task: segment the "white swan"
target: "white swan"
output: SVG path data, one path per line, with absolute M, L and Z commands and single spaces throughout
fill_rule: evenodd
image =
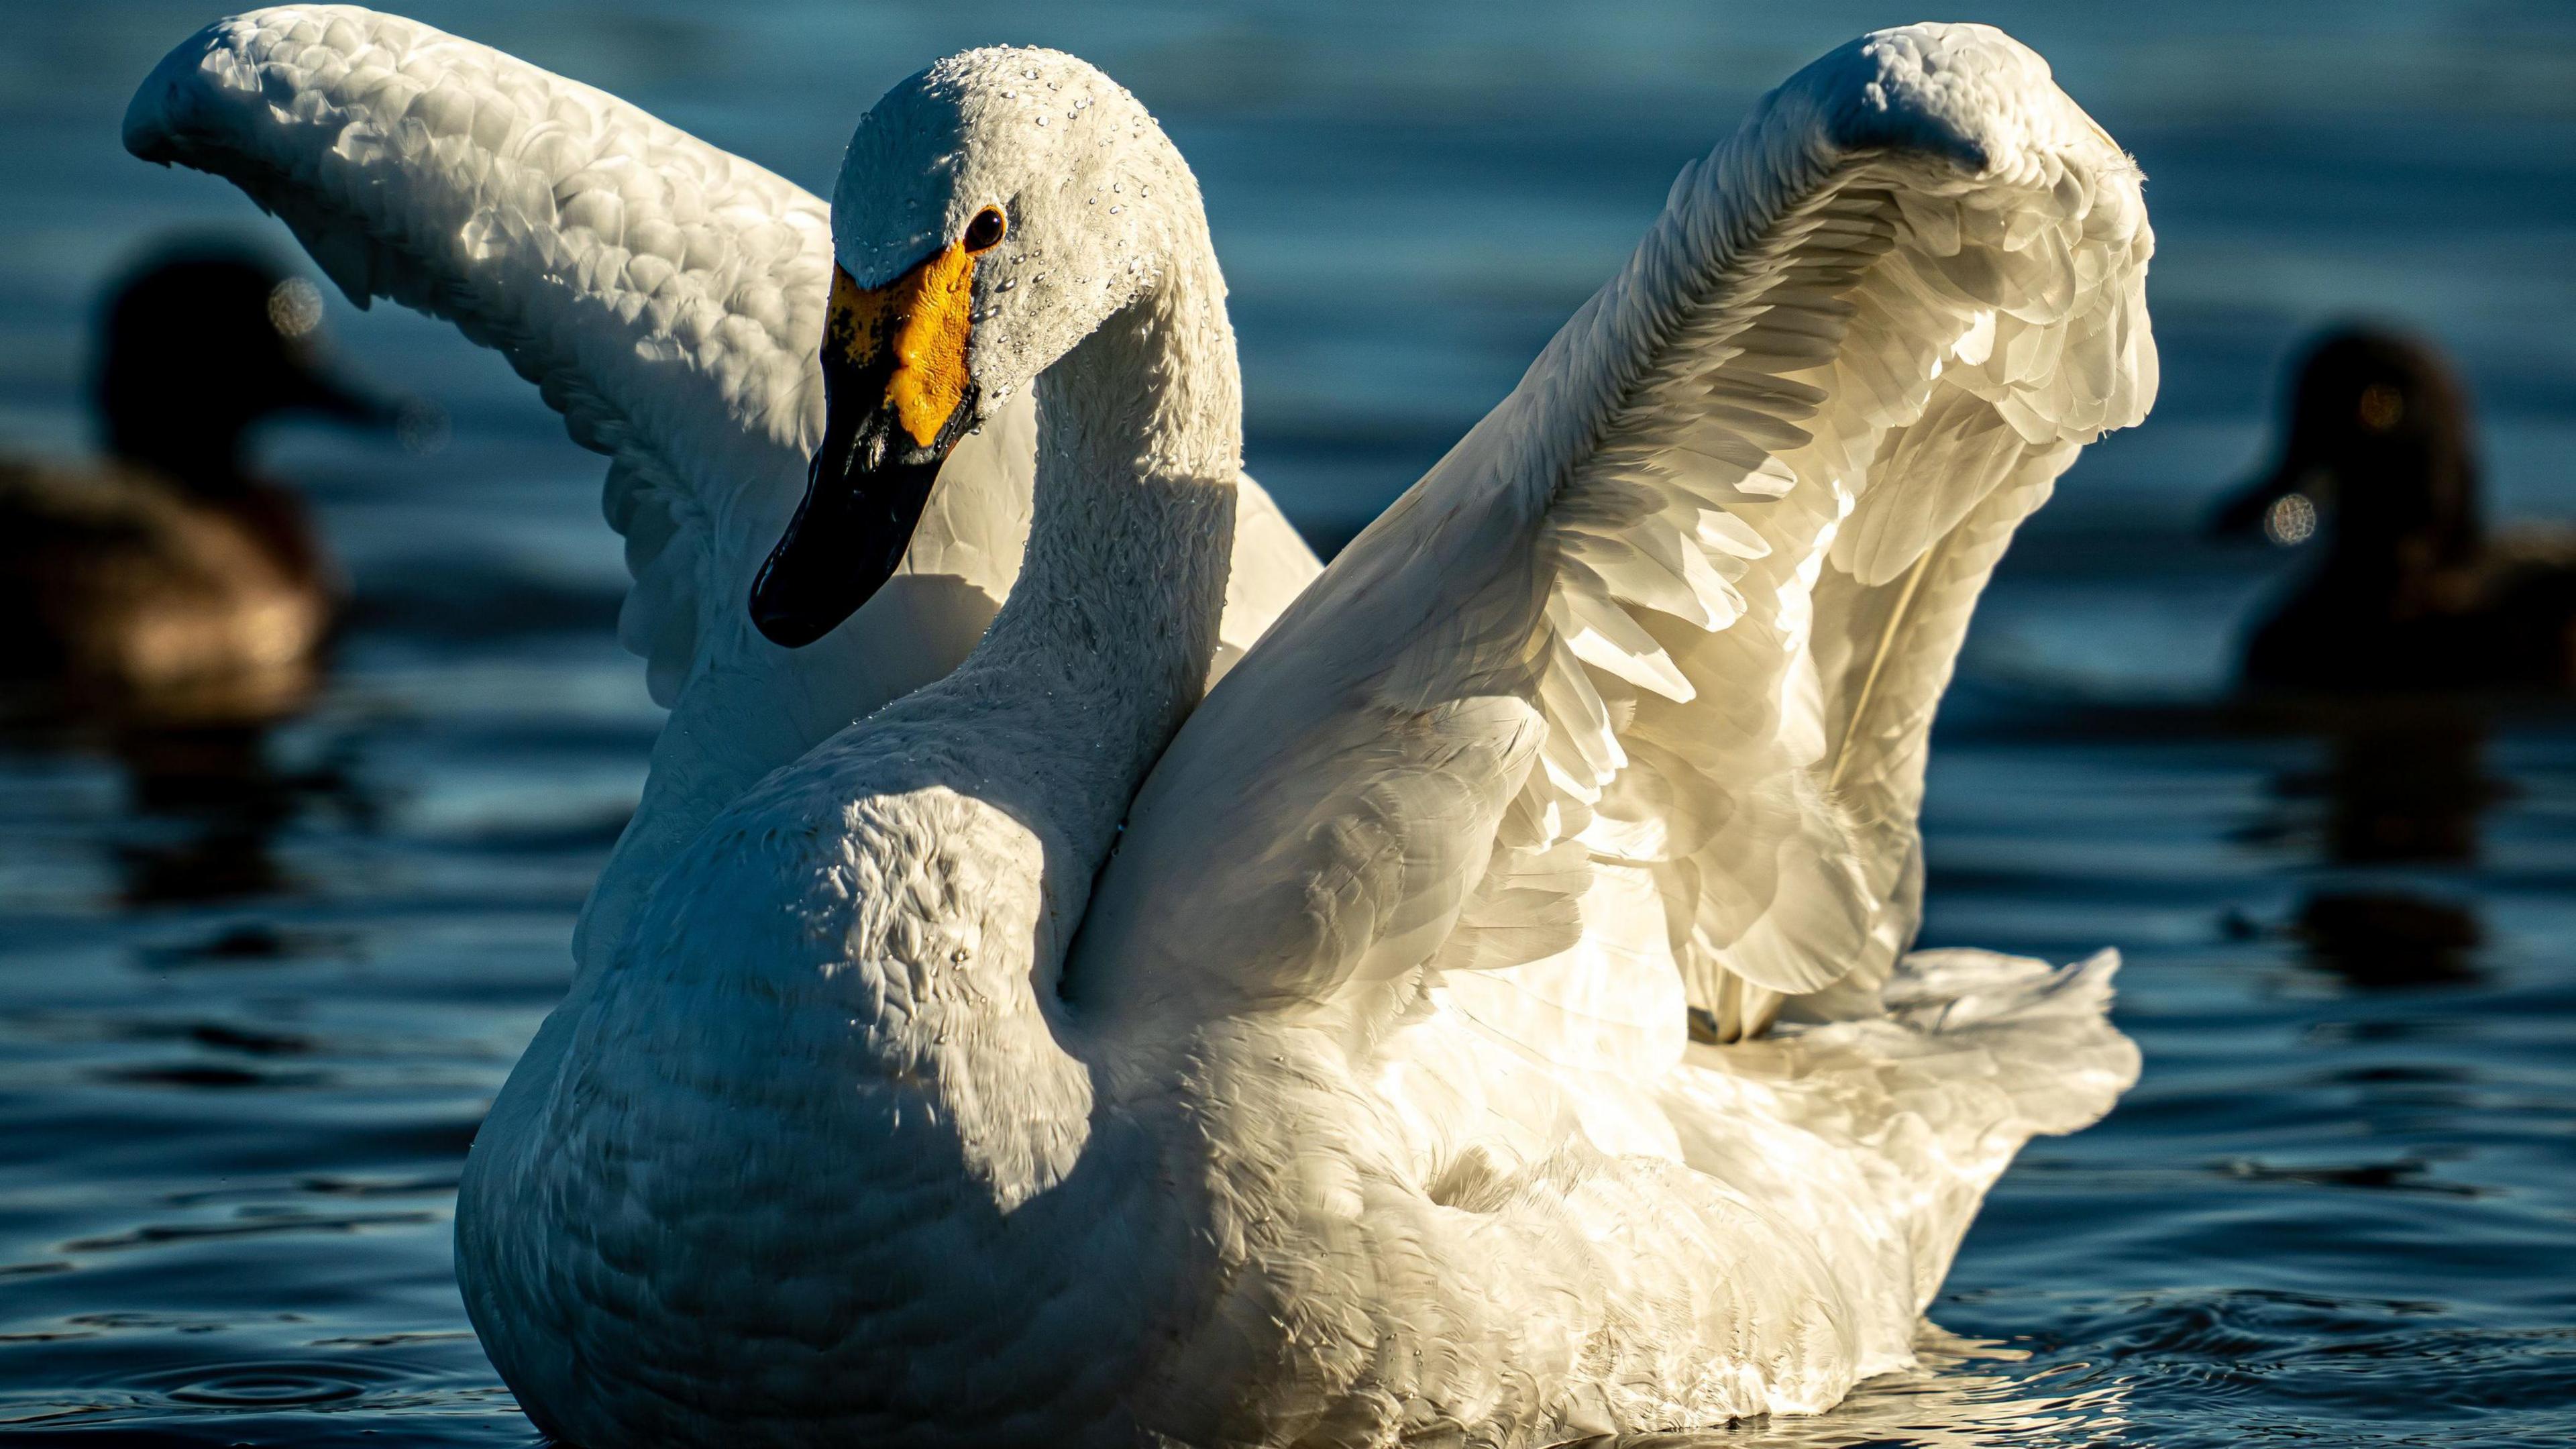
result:
M 1078 61 L 1041 51 L 975 51 L 897 86 L 859 127 L 836 195 L 829 419 L 804 513 L 773 555 L 754 606 L 773 635 L 806 638 L 864 597 L 939 451 L 1001 398 L 1041 390 L 1036 509 L 1020 581 L 967 662 L 748 788 L 681 849 L 607 963 L 583 973 L 519 1066 L 478 1140 L 460 1199 L 459 1278 L 493 1359 L 544 1428 L 580 1443 L 1525 1443 L 1829 1406 L 1859 1377 L 1896 1366 L 1978 1200 L 2023 1139 L 2092 1121 L 2135 1074 L 2135 1052 L 2104 1020 L 2110 963 L 2048 968 L 1965 951 L 1896 957 L 1914 925 L 1924 732 L 1986 572 L 2083 442 L 2142 416 L 2154 388 L 2141 281 L 2151 245 L 2133 166 L 2020 46 L 1986 27 L 1924 27 L 1869 36 L 1803 70 L 1682 179 L 1633 262 L 1554 341 L 1512 396 L 1320 578 L 1200 707 L 1239 513 L 1237 383 L 1214 262 L 1190 174 L 1133 98 Z M 193 75 L 261 43 L 256 30 L 215 33 Z
M 218 21 L 171 52 L 139 90 L 124 121 L 129 151 L 225 176 L 282 219 L 356 305 L 381 295 L 455 322 L 468 337 L 501 350 L 563 415 L 574 441 L 612 458 L 603 504 L 636 578 L 620 617 L 620 640 L 646 660 L 654 699 L 670 708 L 642 800 L 586 905 L 575 951 L 586 969 L 613 955 L 640 900 L 675 851 L 750 783 L 886 701 L 947 672 L 971 649 L 1016 575 L 1028 520 L 1034 414 L 1025 394 L 997 412 L 951 456 L 897 576 L 852 624 L 793 654 L 758 638 L 742 608 L 755 570 L 794 508 L 823 418 L 817 351 L 832 265 L 826 205 L 789 181 L 695 138 L 608 94 L 404 18 L 346 6 L 291 6 Z M 1259 488 L 1246 478 L 1216 672 L 1224 670 L 1318 571 L 1314 557 Z

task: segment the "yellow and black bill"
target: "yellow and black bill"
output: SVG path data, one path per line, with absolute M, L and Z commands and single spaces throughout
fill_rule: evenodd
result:
M 943 461 L 974 422 L 977 392 L 967 367 L 974 254 L 954 242 L 882 287 L 863 288 L 836 266 L 821 357 L 827 409 L 824 439 L 810 462 L 808 489 L 793 518 L 755 579 L 749 603 L 754 622 L 765 637 L 791 649 L 818 640 L 868 601 L 901 564 Z

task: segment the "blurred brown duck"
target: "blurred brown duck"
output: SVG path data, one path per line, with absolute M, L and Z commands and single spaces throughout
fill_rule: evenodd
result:
M 0 462 L 0 678 L 19 717 L 101 719 L 124 725 L 250 724 L 292 711 L 310 697 L 340 600 L 340 581 L 297 494 L 246 469 L 246 436 L 263 418 L 300 411 L 371 425 L 391 424 L 396 410 L 329 377 L 318 364 L 319 290 L 246 255 L 198 249 L 170 256 L 135 273 L 114 295 L 105 315 L 94 394 L 110 457 L 84 466 Z
M 2250 690 L 2330 693 L 2562 691 L 2576 684 L 2576 535 L 2536 531 L 2490 536 L 2483 520 L 2470 411 L 2464 390 L 2440 355 L 2423 342 L 2392 332 L 2349 326 L 2317 339 L 2299 365 L 2277 468 L 2228 500 L 2212 519 L 2217 532 L 2261 532 L 2277 544 L 2298 544 L 2320 534 L 2325 556 L 2286 602 L 2261 623 L 2248 642 L 2241 678 Z

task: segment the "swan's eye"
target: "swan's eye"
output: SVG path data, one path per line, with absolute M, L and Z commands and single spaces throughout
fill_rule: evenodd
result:
M 962 237 L 963 250 L 971 254 L 989 250 L 1001 241 L 1007 229 L 1006 217 L 999 208 L 987 207 L 977 213 L 969 223 Z

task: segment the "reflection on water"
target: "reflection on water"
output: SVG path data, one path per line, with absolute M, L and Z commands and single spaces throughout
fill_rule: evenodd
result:
M 2393 989 L 2467 983 L 2477 979 L 2475 952 L 2487 939 L 2473 902 L 2436 881 L 2387 878 L 2387 868 L 2472 865 L 2481 858 L 2481 818 L 2511 791 L 2487 769 L 2486 748 L 2492 705 L 2465 698 L 2418 696 L 2272 703 L 2258 714 L 2266 725 L 2322 735 L 2327 759 L 2322 772 L 2290 771 L 2278 781 L 2281 817 L 2251 834 L 2279 838 L 2300 833 L 2306 816 L 2321 808 L 2324 859 L 2343 870 L 2307 890 L 2284 929 L 2306 946 L 2309 963 L 2361 989 Z
M 1953 1330 L 2006 1337 L 2033 1357 L 2007 1375 L 2060 1389 L 2119 1385 L 2129 1429 L 2096 1437 L 2164 1445 L 2236 1443 L 2268 1433 L 2360 1444 L 2457 1434 L 2481 1443 L 2556 1443 L 2576 1413 L 2570 1281 L 2533 1263 L 2563 1261 L 2576 1234 L 2564 1193 L 2576 1156 L 2562 1128 L 2576 1099 L 2569 1044 L 2576 1005 L 2576 907 L 2566 887 L 2576 858 L 2576 720 L 2513 715 L 2468 730 L 2436 717 L 2416 753 L 2375 729 L 2360 743 L 2331 725 L 2168 713 L 2077 733 L 2043 723 L 1948 733 L 1932 781 L 1928 936 L 1949 941 L 2010 931 L 2029 948 L 2058 954 L 2105 931 L 2128 948 L 2119 1019 L 2139 1040 L 2149 1068 L 2132 1096 L 2095 1132 L 2035 1146 L 1992 1196 L 1935 1316 Z M 2377 791 L 2338 767 L 2388 751 L 2423 763 L 2414 780 Z M 2412 819 L 2401 831 L 2344 830 L 2338 819 Z M 2414 840 L 2431 858 L 2399 858 L 2391 840 Z
M 2487 941 L 2473 902 L 2436 882 L 2388 878 L 2371 866 L 2469 866 L 2481 857 L 2481 818 L 2507 791 L 2485 766 L 2489 707 L 2479 701 L 2413 695 L 2410 699 L 2309 700 L 2289 718 L 2326 739 L 2325 773 L 2292 773 L 2280 782 L 2281 800 L 2295 809 L 2324 803 L 2324 857 L 2343 870 L 2307 891 L 2286 929 L 2308 948 L 2308 962 L 2364 990 L 2400 990 L 2477 981 L 2476 950 Z
M 2309 895 L 2301 907 L 2294 928 L 2310 948 L 2312 963 L 2360 988 L 2396 989 L 2443 984 L 2467 984 L 2478 978 L 2471 953 L 2486 939 L 2473 909 L 2457 902 L 2391 890 L 2321 890 Z
M 294 811 L 301 782 L 281 778 L 266 759 L 264 727 L 222 727 L 197 730 L 131 731 L 118 735 L 114 750 L 127 772 L 135 829 L 117 848 L 125 874 L 124 900 L 133 905 L 215 901 L 275 893 L 286 885 L 268 842 Z
M 2473 703 L 2432 698 L 2359 705 L 2335 711 L 2324 718 L 2332 748 L 2325 792 L 2330 805 L 2327 839 L 2328 858 L 2342 864 L 2473 861 L 2479 854 L 2479 818 L 2501 792 L 2484 768 L 2485 717 Z
M 254 725 L 62 727 L 0 731 L 0 747 L 40 771 L 45 761 L 112 760 L 118 771 L 123 809 L 98 844 L 120 879 L 119 902 L 133 908 L 215 903 L 282 894 L 296 887 L 272 848 L 276 836 L 306 811 L 329 810 L 361 830 L 374 815 L 373 802 L 334 762 L 282 770 L 271 757 L 273 720 Z M 255 955 L 263 933 L 249 928 L 227 934 L 221 954 Z
M 1773 1416 L 1745 1421 L 1723 1430 L 1643 1435 L 1581 1441 L 1591 1449 L 1846 1449 L 1850 1446 L 1914 1446 L 1918 1449 L 2034 1449 L 2099 1444 L 2120 1435 L 2125 1396 L 2118 1383 L 2080 1368 L 2022 1375 L 2004 1370 L 2030 1362 L 2030 1351 L 2002 1343 L 1962 1338 L 1927 1324 L 1916 1341 L 1917 1368 L 1867 1381 L 1829 1415 Z
M 2510 791 L 2506 783 L 2491 776 L 2484 761 L 2491 709 L 2476 701 L 2437 697 L 2271 702 L 2231 714 L 2230 723 L 2254 733 L 2282 734 L 2317 740 L 2323 745 L 2323 769 L 2305 765 L 2283 771 L 2274 786 L 2278 807 L 2246 829 L 2246 840 L 2276 844 L 2311 837 L 2325 858 L 2342 865 L 2475 862 L 2479 855 L 2480 818 Z
M 2073 7 L 2002 0 L 1982 13 L 2029 37 L 2151 175 L 2165 390 L 2154 422 L 2093 449 L 2014 552 L 1983 612 L 1931 769 L 1926 940 L 2066 958 L 2122 946 L 2120 1023 L 2145 1049 L 2145 1079 L 2099 1128 L 2035 1145 L 1993 1193 L 1939 1301 L 1923 1370 L 1871 1384 L 1829 1416 L 1748 1423 L 1685 1442 L 1795 1445 L 2564 1443 L 2576 1418 L 2576 1217 L 2576 728 L 2563 718 L 2285 720 L 2065 702 L 2214 699 L 2275 566 L 2190 542 L 2207 494 L 2254 465 L 2280 355 L 2321 319 L 2363 306 L 2409 316 L 2462 358 L 2482 401 L 2493 512 L 2576 511 L 2576 359 L 2568 356 L 2563 259 L 2576 242 L 2576 24 L 2562 6 L 2381 3 Z M 325 302 L 360 373 L 447 404 L 453 433 L 436 459 L 309 435 L 276 438 L 276 468 L 312 497 L 357 587 L 329 689 L 263 740 L 191 734 L 0 752 L 0 1427 L 15 1443 L 534 1444 L 465 1327 L 449 1260 L 455 1174 L 490 1098 L 567 977 L 570 919 L 635 796 L 658 715 L 612 636 L 624 565 L 597 512 L 600 471 L 506 367 L 429 322 Z M 852 113 L 881 85 L 946 49 L 1004 38 L 1061 44 L 1098 59 L 1163 112 L 1204 182 L 1246 359 L 1250 465 L 1310 527 L 1347 531 L 1441 453 L 1627 249 L 1681 162 L 1794 64 L 1891 15 L 1871 4 L 1191 7 L 553 6 L 422 0 L 416 12 L 619 90 L 809 183 L 829 177 Z M 228 186 L 130 163 L 114 138 L 133 80 L 209 11 L 174 0 L 21 9 L 0 66 L 0 335 L 0 452 L 88 446 L 79 364 L 92 291 L 148 230 L 215 223 L 282 245 Z

